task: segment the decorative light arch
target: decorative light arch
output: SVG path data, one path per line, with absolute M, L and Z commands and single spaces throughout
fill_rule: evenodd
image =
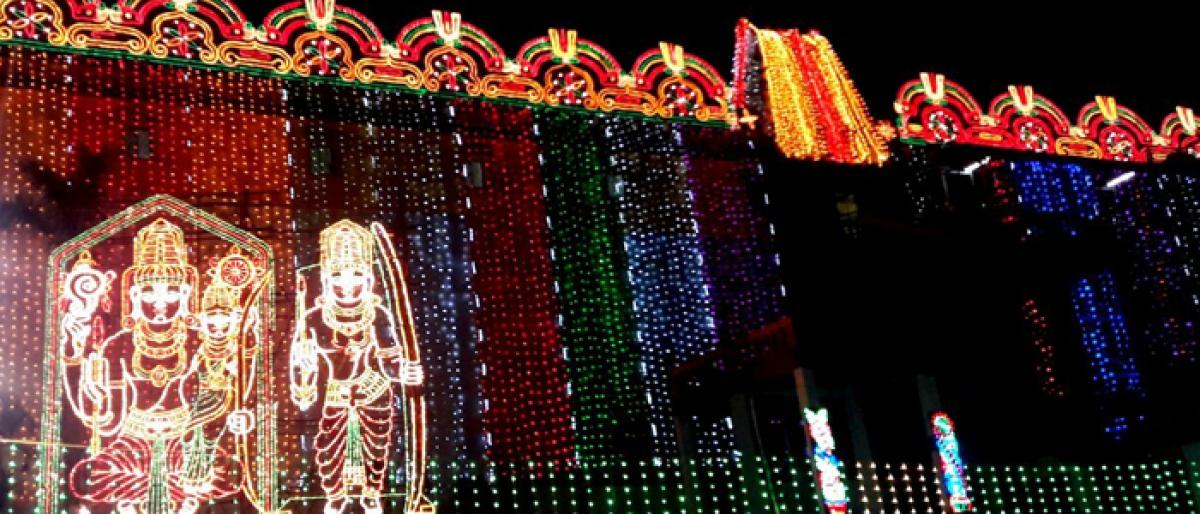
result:
M 336 5 L 335 0 L 295 0 L 271 10 L 260 27 L 248 21 L 236 5 L 225 0 L 125 0 L 112 6 L 95 0 L 0 0 L 0 42 L 48 44 L 70 52 L 107 51 L 184 66 L 218 66 L 232 69 L 403 88 L 419 92 L 436 91 L 473 97 L 511 99 L 532 104 L 602 111 L 620 111 L 681 121 L 733 124 L 736 120 L 728 108 L 724 78 L 702 58 L 684 52 L 682 47 L 665 43 L 640 55 L 628 75 L 609 52 L 591 40 L 577 39 L 573 31 L 554 29 L 522 46 L 513 60 L 484 30 L 466 21 L 460 13 L 437 10 L 404 26 L 393 41 L 383 37 L 375 24 L 358 11 Z M 574 92 L 582 87 L 587 92 L 582 99 Z
M 1055 103 L 1037 93 L 1029 85 L 1010 85 L 1006 93 L 996 96 L 985 113 L 967 90 L 940 74 L 926 72 L 901 87 L 894 105 L 897 115 L 897 130 L 900 138 L 911 142 L 976 145 L 1069 156 L 1133 162 L 1161 162 L 1173 153 L 1198 154 L 1194 114 L 1190 108 L 1179 107 L 1164 119 L 1158 133 L 1134 111 L 1107 96 L 1098 96 L 1082 108 L 1074 123 Z

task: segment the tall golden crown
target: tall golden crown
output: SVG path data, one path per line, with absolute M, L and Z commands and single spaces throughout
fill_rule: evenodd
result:
M 242 288 L 231 287 L 223 284 L 211 284 L 205 287 L 202 297 L 201 309 L 205 311 L 216 309 L 230 310 L 241 307 L 240 299 L 242 295 Z
M 368 229 L 349 220 L 341 220 L 331 225 L 322 231 L 320 235 L 320 265 L 323 273 L 333 273 L 346 270 L 355 270 L 369 273 L 373 257 L 373 237 Z
M 130 287 L 160 284 L 175 286 L 190 285 L 190 305 L 194 305 L 197 293 L 198 273 L 196 267 L 189 264 L 183 230 L 165 219 L 160 218 L 138 231 L 133 241 L 133 264 L 122 273 L 123 295 L 128 293 Z M 130 306 L 128 301 L 123 301 L 123 318 L 130 316 Z
M 133 243 L 134 249 L 133 264 L 126 273 L 132 272 L 132 285 L 143 285 L 163 283 L 170 285 L 182 285 L 195 276 L 196 268 L 188 264 L 187 249 L 184 243 L 184 235 L 181 229 L 162 218 L 160 218 L 139 230 Z

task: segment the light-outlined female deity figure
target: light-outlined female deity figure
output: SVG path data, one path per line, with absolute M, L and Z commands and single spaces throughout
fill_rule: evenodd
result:
M 423 495 L 425 468 L 425 408 L 421 388 L 423 374 L 402 267 L 387 231 L 376 222 L 368 229 L 347 219 L 329 226 L 320 233 L 319 289 L 310 306 L 304 270 L 297 271 L 296 319 L 289 358 L 292 399 L 302 411 L 319 404 L 321 417 L 314 442 L 320 485 L 326 496 L 325 514 L 342 514 L 353 501 L 367 514 L 382 514 L 389 478 L 398 474 L 389 468 L 397 416 L 402 418 L 405 468 L 405 513 L 431 513 L 435 510 Z M 393 384 L 400 387 L 400 414 L 394 406 Z
M 264 321 L 271 318 L 268 297 L 270 250 L 264 243 L 173 198 L 159 196 L 147 200 L 64 245 L 52 254 L 50 331 L 47 343 L 57 361 L 48 383 L 60 382 L 71 417 L 62 420 L 53 404 L 43 419 L 43 431 L 56 441 L 65 433 L 86 433 L 87 455 L 70 466 L 67 478 L 73 497 L 93 511 L 127 514 L 192 514 L 209 501 L 222 501 L 244 490 L 252 505 L 261 505 L 253 477 L 262 470 L 250 469 L 251 437 L 263 403 L 249 393 L 256 390 L 258 357 L 267 338 Z M 204 242 L 189 246 L 184 228 L 197 229 Z M 55 489 L 45 485 L 43 506 L 53 507 Z M 209 256 L 203 273 L 194 256 Z M 45 463 L 52 464 L 59 458 L 57 452 L 47 452 Z M 103 268 L 129 261 L 120 273 Z M 121 235 L 135 230 L 131 243 Z

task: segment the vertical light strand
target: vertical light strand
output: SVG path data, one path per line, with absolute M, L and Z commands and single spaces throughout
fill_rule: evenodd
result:
M 655 452 L 659 455 L 670 455 L 676 452 L 674 430 L 676 418 L 690 415 L 674 411 L 668 391 L 670 369 L 715 349 L 717 338 L 711 295 L 707 281 L 684 163 L 679 147 L 680 133 L 672 126 L 613 117 L 605 123 L 608 160 L 614 180 L 622 184 L 619 194 L 620 215 L 628 259 L 638 345 L 641 350 L 652 425 L 655 429 Z M 695 451 L 699 458 L 728 456 L 733 450 L 732 429 L 727 420 L 696 419 L 685 422 L 695 423 Z
M 463 179 L 467 224 L 474 235 L 473 252 L 476 268 L 474 285 L 480 301 L 476 324 L 484 335 L 479 348 L 481 362 L 490 371 L 481 384 L 491 406 L 484 421 L 494 441 L 488 456 L 500 462 L 571 465 L 575 455 L 562 342 L 557 325 L 558 314 L 549 249 L 549 240 L 538 161 L 538 147 L 531 138 L 533 119 L 531 111 L 482 103 L 455 102 L 455 132 L 462 135 L 463 159 L 468 171 Z
M 618 204 L 615 195 L 620 185 L 614 176 L 606 174 L 600 147 L 603 140 L 602 125 L 594 118 L 560 112 L 537 111 L 534 130 L 540 145 L 548 218 L 552 239 L 551 256 L 554 261 L 564 341 L 571 378 L 575 428 L 581 460 L 600 460 L 622 456 L 633 458 L 648 455 L 653 432 L 662 428 L 649 423 L 647 390 L 643 385 L 641 355 L 637 348 Z M 673 436 L 673 431 L 661 436 Z
M 766 210 L 769 202 L 763 170 L 754 153 L 753 142 L 742 134 L 718 129 L 687 127 L 681 129 L 684 161 L 687 168 L 688 186 L 694 198 L 692 203 L 702 245 L 706 276 L 709 280 L 719 334 L 722 342 L 731 343 L 744 340 L 749 333 L 774 321 L 783 314 L 783 295 L 779 253 L 775 247 Z

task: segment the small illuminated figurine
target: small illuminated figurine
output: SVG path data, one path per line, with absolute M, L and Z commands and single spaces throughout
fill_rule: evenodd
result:
M 973 503 L 968 490 L 963 462 L 961 458 L 954 425 L 947 413 L 937 412 L 931 416 L 931 426 L 938 453 L 938 459 L 942 474 L 942 489 L 949 512 L 958 513 L 970 512 L 973 508 Z
M 835 441 L 829 424 L 828 411 L 823 407 L 815 411 L 804 408 L 805 424 L 809 437 L 813 444 L 812 449 L 812 455 L 817 473 L 817 480 L 820 487 L 821 499 L 830 514 L 841 514 L 847 512 L 848 504 L 847 490 L 842 478 L 841 462 L 836 455 Z
M 392 384 L 399 383 L 411 392 L 423 382 L 423 372 L 416 355 L 406 291 L 392 283 L 388 296 L 392 305 L 376 292 L 394 281 L 399 272 L 393 247 L 380 226 L 376 233 L 345 219 L 326 228 L 320 235 L 320 290 L 312 307 L 305 306 L 307 290 L 303 276 L 298 276 L 297 315 L 290 356 L 293 401 L 304 411 L 320 401 L 321 417 L 315 441 L 316 459 L 322 488 L 327 497 L 324 511 L 328 514 L 341 514 L 355 497 L 365 513 L 382 514 L 381 497 L 389 474 L 388 468 L 394 429 Z M 414 417 L 406 419 L 409 469 L 406 512 L 432 512 L 432 507 L 419 495 L 424 465 L 423 403 L 410 401 L 406 407 Z M 375 269 L 377 263 L 385 276 L 379 281 Z M 319 399 L 317 390 L 319 382 L 325 384 Z M 381 253 L 376 259 L 376 245 Z

